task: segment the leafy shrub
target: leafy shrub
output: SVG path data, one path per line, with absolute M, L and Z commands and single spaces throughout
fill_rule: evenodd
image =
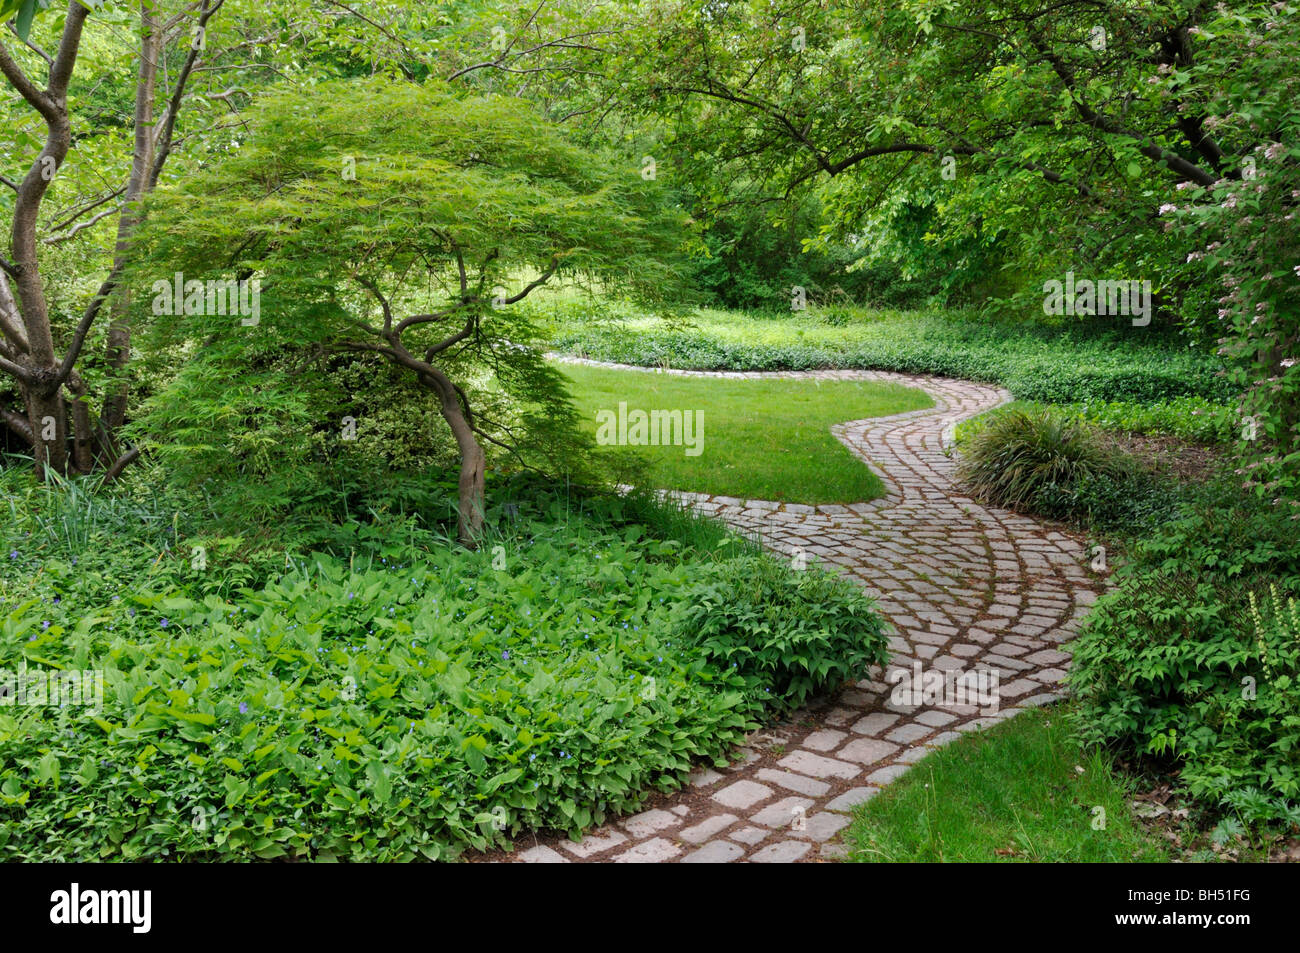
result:
M 958 474 L 973 494 L 994 503 L 1092 529 L 1119 532 L 1134 538 L 1176 516 L 1193 488 L 1149 471 L 1136 459 L 1098 441 L 1096 433 L 1084 419 L 1054 406 L 1016 403 L 965 422 L 957 430 L 956 438 L 961 457 Z
M 765 556 L 752 555 L 713 565 L 690 595 L 688 608 L 683 615 L 681 637 L 690 639 L 705 659 L 723 671 L 735 670 L 751 689 L 770 693 L 772 704 L 782 709 L 800 706 L 812 696 L 833 689 L 886 660 L 887 638 L 871 601 L 850 581 L 822 571 L 798 571 Z
M 1179 768 L 1191 794 L 1212 804 L 1231 801 L 1247 788 L 1294 804 L 1300 791 L 1300 650 L 1293 599 L 1300 593 L 1300 548 L 1295 545 L 1295 524 L 1284 512 L 1256 504 L 1232 488 L 1215 486 L 1149 540 L 1142 541 L 1114 577 L 1118 587 L 1097 602 L 1075 647 L 1070 683 L 1079 699 L 1078 724 L 1084 740 L 1111 743 L 1126 751 L 1165 759 Z
M 1188 74 L 1166 77 L 1179 99 L 1191 93 L 1199 98 L 1214 121 L 1216 141 L 1237 143 L 1229 152 L 1241 166 L 1241 174 L 1217 176 L 1208 186 L 1188 182 L 1175 202 L 1161 210 L 1170 214 L 1167 226 L 1195 248 L 1173 272 L 1191 288 L 1189 322 L 1204 338 L 1219 343 L 1229 379 L 1242 393 L 1242 410 L 1255 421 L 1239 447 L 1252 460 L 1251 487 L 1264 499 L 1300 496 L 1300 367 L 1294 358 L 1300 318 L 1295 302 L 1300 292 L 1300 226 L 1295 213 L 1300 181 L 1296 150 L 1300 134 L 1300 107 L 1294 63 L 1300 51 L 1300 6 L 1291 1 L 1228 7 L 1218 6 L 1203 22 L 1204 35 L 1214 37 Z

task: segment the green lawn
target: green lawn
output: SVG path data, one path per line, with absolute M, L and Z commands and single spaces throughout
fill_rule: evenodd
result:
M 917 763 L 905 776 L 857 809 L 854 822 L 844 833 L 849 859 L 861 862 L 986 862 L 991 861 L 1080 862 L 1160 861 L 1169 859 L 1165 846 L 1133 822 L 1124 782 L 1114 775 L 1103 755 L 1083 752 L 1071 739 L 1064 711 L 1047 710 L 1026 712 L 981 733 L 971 733 Z M 1105 808 L 1105 829 L 1093 830 L 1096 807 Z
M 572 380 L 574 401 L 591 432 L 600 435 L 598 414 L 605 410 L 617 415 L 620 403 L 626 406 L 626 418 L 634 411 L 668 410 L 690 412 L 694 428 L 686 427 L 681 445 L 609 446 L 608 452 L 642 455 L 648 465 L 648 478 L 659 487 L 745 498 L 817 504 L 868 501 L 884 494 L 880 479 L 829 433 L 831 424 L 931 407 L 934 402 L 922 391 L 892 384 L 785 380 L 727 380 L 565 365 L 563 371 Z

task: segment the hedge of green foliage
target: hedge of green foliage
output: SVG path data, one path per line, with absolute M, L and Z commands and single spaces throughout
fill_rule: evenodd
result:
M 1176 338 L 1156 330 L 1099 324 L 1054 326 L 1038 323 L 982 320 L 963 314 L 876 312 L 840 308 L 773 316 L 711 311 L 697 316 L 694 327 L 668 327 L 645 318 L 621 323 L 587 321 L 580 301 L 556 301 L 552 345 L 558 351 L 635 365 L 725 370 L 793 370 L 828 368 L 865 368 L 935 375 L 1001 383 L 1018 399 L 1055 403 L 1087 401 L 1161 402 L 1190 395 L 1225 404 L 1235 393 L 1216 357 L 1190 349 Z
M 1116 590 L 1098 600 L 1076 645 L 1070 681 L 1079 700 L 1079 726 L 1086 741 L 1112 743 L 1131 752 L 1163 758 L 1181 769 L 1182 779 L 1196 798 L 1229 807 L 1245 822 L 1279 820 L 1300 824 L 1300 614 L 1291 600 L 1300 595 L 1300 553 L 1293 505 L 1270 506 L 1243 496 L 1238 489 L 1212 487 L 1177 520 L 1137 546 L 1132 559 L 1115 574 Z
M 639 806 L 649 793 L 679 786 L 694 762 L 716 763 L 767 715 L 866 672 L 886 652 L 881 624 L 861 590 L 820 570 L 796 572 L 744 543 L 677 515 L 655 516 L 645 502 L 493 501 L 499 533 L 476 553 L 453 547 L 418 518 L 381 515 L 336 526 L 330 549 L 250 551 L 240 540 L 189 535 L 187 520 L 144 502 L 109 499 L 30 488 L 3 530 L 0 670 L 102 670 L 101 705 L 0 705 L 0 854 L 26 860 L 297 858 L 363 860 L 450 858 L 540 827 L 574 832 Z M 727 604 L 725 623 L 699 626 L 699 607 Z M 744 608 L 746 598 L 782 608 L 792 622 Z

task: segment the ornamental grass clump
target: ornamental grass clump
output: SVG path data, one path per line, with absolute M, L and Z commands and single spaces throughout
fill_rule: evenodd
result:
M 1102 445 L 1088 426 L 1075 418 L 1058 416 L 1048 412 L 1028 412 L 1016 410 L 997 415 L 963 447 L 958 475 L 975 496 L 999 506 L 1049 513 L 1055 508 L 1053 501 L 1072 494 L 1079 485 L 1100 479 L 1120 477 L 1123 471 L 1120 457 Z

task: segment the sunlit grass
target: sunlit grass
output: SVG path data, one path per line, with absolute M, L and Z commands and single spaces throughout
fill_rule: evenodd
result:
M 884 495 L 880 479 L 829 432 L 833 424 L 927 408 L 933 401 L 922 391 L 897 385 L 868 382 L 796 380 L 742 380 L 683 376 L 565 365 L 562 371 L 573 380 L 573 397 L 589 432 L 597 432 L 597 413 L 626 405 L 627 410 L 689 410 L 702 425 L 698 456 L 686 454 L 687 446 L 608 447 L 608 452 L 642 454 L 649 463 L 649 478 L 659 487 L 744 498 L 817 504 L 865 501 Z
M 1081 750 L 1071 737 L 1064 712 L 1058 710 L 1029 711 L 983 732 L 969 734 L 919 761 L 908 773 L 857 809 L 854 823 L 844 832 L 850 860 L 862 862 L 979 862 L 1002 861 L 1059 862 L 1118 862 L 1167 860 L 1165 845 L 1137 825 L 1128 806 L 1128 787 L 1099 752 Z

